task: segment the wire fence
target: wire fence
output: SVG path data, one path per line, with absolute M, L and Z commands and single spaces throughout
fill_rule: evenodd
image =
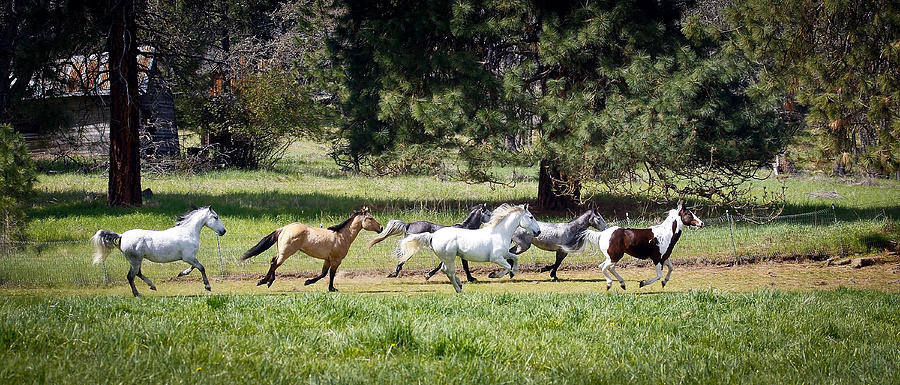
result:
M 862 218 L 849 222 L 839 221 L 833 208 L 770 218 L 751 218 L 735 216 L 726 211 L 724 216 L 703 219 L 705 226 L 699 230 L 686 229 L 671 255 L 676 261 L 698 259 L 715 262 L 775 259 L 789 257 L 820 259 L 857 253 L 871 253 L 897 246 L 888 229 L 895 224 L 886 217 Z M 88 241 L 59 240 L 40 242 L 12 242 L 0 245 L 4 251 L 0 255 L 0 285 L 39 286 L 104 285 L 124 283 L 128 265 L 118 252 L 113 252 L 102 266 L 91 265 L 92 250 Z M 243 263 L 239 258 L 265 234 L 237 234 L 230 232 L 221 238 L 205 230 L 201 235 L 201 246 L 197 257 L 205 266 L 209 277 L 260 278 L 267 270 L 274 248 Z M 363 232 L 352 246 L 339 270 L 387 274 L 397 264 L 393 253 L 399 237 L 390 238 L 369 249 L 365 244 L 375 235 Z M 280 274 L 312 275 L 320 271 L 322 262 L 299 253 L 287 260 L 279 270 Z M 145 261 L 142 269 L 145 274 L 156 279 L 174 278 L 186 266 L 182 263 L 159 264 Z M 520 265 L 526 269 L 539 267 L 553 262 L 556 254 L 533 247 L 519 257 Z M 403 266 L 407 274 L 416 274 L 420 270 L 434 268 L 439 262 L 432 252 L 420 252 Z M 603 258 L 598 251 L 588 248 L 585 252 L 568 256 L 562 265 L 600 262 Z M 627 214 L 624 220 L 610 221 L 609 225 L 640 228 L 658 223 L 657 219 L 632 219 Z M 198 277 L 179 278 L 195 281 Z M 756 223 L 762 219 L 769 220 L 763 224 Z

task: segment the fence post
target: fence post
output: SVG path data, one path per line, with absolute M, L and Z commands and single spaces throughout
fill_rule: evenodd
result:
M 728 210 L 726 210 L 726 217 L 728 221 L 729 225 L 729 229 L 733 252 L 734 257 L 737 259 L 737 255 L 735 242 L 733 232 L 733 223 L 732 219 Z
M 628 213 L 626 211 L 626 227 L 629 227 L 630 229 L 631 223 L 630 218 Z
M 224 262 L 223 261 L 220 248 L 219 237 L 220 236 L 216 235 L 217 247 L 217 254 L 219 258 L 220 268 L 222 278 L 226 275 Z
M 833 212 L 834 222 L 835 225 L 838 231 L 840 248 L 841 248 L 841 257 L 845 256 L 845 252 L 842 239 L 842 232 L 841 228 L 838 223 L 838 218 L 837 220 L 835 205 L 832 203 L 831 207 Z
M 102 262 L 103 275 L 104 281 L 104 285 L 107 286 L 109 285 L 109 281 L 106 263 L 104 259 Z

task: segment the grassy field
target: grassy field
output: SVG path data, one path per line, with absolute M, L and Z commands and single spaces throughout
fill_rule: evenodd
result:
M 232 295 L 132 299 L 109 297 L 0 297 L 0 377 L 7 383 L 382 383 L 741 383 L 897 383 L 900 379 L 900 364 L 895 357 L 900 345 L 899 294 L 841 289 L 811 292 L 756 291 L 747 293 L 700 291 L 643 296 L 592 294 L 486 294 L 393 296 L 304 293 L 262 296 Z
M 443 275 L 426 282 L 420 274 L 437 262 L 428 252 L 413 257 L 400 279 L 382 278 L 394 265 L 392 239 L 368 250 L 363 244 L 375 235 L 363 232 L 342 266 L 335 284 L 343 293 L 323 293 L 326 281 L 303 287 L 302 280 L 320 269 L 320 261 L 298 255 L 288 260 L 271 289 L 253 285 L 265 270 L 271 251 L 239 265 L 235 259 L 273 229 L 293 221 L 326 226 L 339 222 L 359 206 L 368 205 L 383 224 L 392 219 L 458 223 L 474 203 L 532 202 L 537 187 L 534 178 L 519 176 L 514 187 L 472 185 L 425 176 L 372 178 L 340 172 L 317 145 L 302 143 L 273 171 L 220 171 L 194 175 L 144 175 L 143 184 L 155 192 L 142 208 L 110 208 L 105 205 L 106 178 L 99 174 L 64 173 L 41 176 L 38 193 L 29 209 L 28 242 L 0 254 L 0 383 L 614 383 L 900 383 L 900 310 L 900 262 L 883 250 L 899 240 L 900 184 L 888 180 L 864 185 L 825 178 L 786 179 L 787 214 L 820 212 L 759 225 L 737 222 L 732 232 L 721 212 L 700 206 L 697 214 L 708 220 L 707 228 L 685 234 L 675 250 L 676 270 L 669 285 L 637 288 L 637 281 L 653 274 L 650 267 L 621 266 L 629 290 L 605 290 L 605 281 L 595 267 L 600 257 L 590 253 L 568 257 L 556 283 L 532 269 L 552 260 L 553 254 L 532 249 L 519 258 L 527 270 L 513 280 L 485 278 L 489 266 L 478 266 L 479 283 L 464 285 L 465 294 L 455 295 Z M 144 263 L 144 273 L 158 284 L 156 293 L 137 283 L 145 298 L 133 299 L 125 281 L 126 263 L 117 251 L 107 261 L 108 284 L 100 267 L 91 265 L 87 240 L 99 227 L 119 232 L 132 228 L 164 229 L 191 204 L 214 206 L 229 232 L 218 240 L 210 230 L 203 230 L 199 257 L 211 275 L 213 293 L 204 292 L 198 275 L 173 278 L 185 265 Z M 636 227 L 656 220 L 665 209 L 640 198 L 597 194 L 592 201 L 609 221 L 623 221 L 627 212 Z M 861 269 L 839 266 L 823 267 L 821 262 L 777 263 L 780 257 L 823 258 L 843 254 L 885 254 L 887 263 Z M 736 257 L 757 256 L 766 262 L 737 266 L 686 262 L 723 262 Z M 567 220 L 566 215 L 537 213 L 541 220 Z M 508 169 L 500 172 L 534 175 L 534 169 Z M 780 189 L 781 181 L 769 180 L 757 186 Z M 835 193 L 838 199 L 817 198 L 820 192 Z
M 143 186 L 155 192 L 142 208 L 110 208 L 105 205 L 106 177 L 100 174 L 61 173 L 41 176 L 38 195 L 29 211 L 28 239 L 30 243 L 9 253 L 0 264 L 0 285 L 58 287 L 104 284 L 103 271 L 89 264 L 90 249 L 86 240 L 99 228 L 120 232 L 133 228 L 163 229 L 172 226 L 174 217 L 188 209 L 190 204 L 212 205 L 222 217 L 229 233 L 217 241 L 212 231 L 203 230 L 199 258 L 213 274 L 243 275 L 265 273 L 270 251 L 240 266 L 235 259 L 273 229 L 294 221 L 326 226 L 338 223 L 360 206 L 369 205 L 382 224 L 393 218 L 409 221 L 423 219 L 449 224 L 461 221 L 474 203 L 487 202 L 492 206 L 505 202 L 526 202 L 534 199 L 537 181 L 526 176 L 535 174 L 534 170 L 519 168 L 498 171 L 519 176 L 514 186 L 473 185 L 426 176 L 375 178 L 344 173 L 336 167 L 321 146 L 302 142 L 272 171 L 220 171 L 194 175 L 144 175 Z M 829 255 L 879 252 L 900 238 L 897 220 L 900 215 L 900 183 L 885 180 L 872 185 L 860 185 L 827 178 L 786 179 L 787 214 L 827 209 L 821 214 L 780 220 L 762 226 L 739 221 L 731 231 L 721 212 L 702 207 L 696 212 L 709 223 L 702 231 L 688 231 L 672 254 L 678 259 L 724 260 L 744 255 L 765 258 L 796 255 L 822 257 Z M 666 207 L 654 206 L 637 197 L 595 195 L 592 202 L 608 220 L 624 222 L 626 212 L 637 227 L 658 220 Z M 367 250 L 363 244 L 375 235 L 363 231 L 341 268 L 363 270 L 391 268 L 395 262 L 391 252 L 396 242 L 392 239 Z M 289 259 L 281 271 L 318 271 L 320 261 L 297 256 Z M 172 276 L 184 267 L 179 264 L 160 265 L 148 263 L 143 270 L 151 277 Z M 127 269 L 124 259 L 116 253 L 108 261 L 107 271 L 119 284 Z M 554 255 L 532 249 L 521 257 L 524 263 L 550 263 Z M 423 253 L 410 260 L 409 268 L 423 268 L 435 265 L 435 258 Z M 586 263 L 600 259 L 595 253 L 571 256 L 566 261 Z M 540 220 L 561 221 L 572 217 L 537 213 Z M 836 193 L 842 198 L 824 199 L 809 195 L 823 191 Z M 780 189 L 780 181 L 762 181 L 757 188 Z M 835 204 L 839 224 L 835 225 L 831 204 Z

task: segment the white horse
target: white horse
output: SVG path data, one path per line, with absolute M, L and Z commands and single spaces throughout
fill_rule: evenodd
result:
M 512 236 L 516 229 L 521 227 L 532 232 L 534 236 L 540 235 L 540 229 L 536 221 L 525 205 L 512 205 L 504 204 L 494 210 L 490 221 L 482 228 L 473 230 L 449 227 L 442 228 L 432 233 L 421 233 L 408 236 L 399 243 L 398 263 L 404 263 L 419 250 L 427 248 L 433 251 L 444 264 L 444 271 L 457 292 L 461 292 L 461 281 L 456 277 L 455 256 L 473 262 L 492 262 L 504 268 L 500 273 L 495 272 L 490 275 L 491 278 L 502 277 L 512 269 L 512 274 L 518 271 L 517 256 L 509 251 Z M 513 262 L 512 267 L 506 260 L 510 258 Z
M 204 267 L 195 257 L 199 249 L 199 233 L 205 225 L 221 236 L 225 234 L 226 230 L 217 213 L 207 205 L 191 211 L 179 217 L 174 227 L 161 231 L 133 229 L 120 234 L 105 230 L 99 230 L 90 240 L 94 247 L 93 264 L 99 264 L 106 259 L 111 250 L 118 248 L 123 254 L 130 265 L 127 277 L 134 296 L 141 296 L 134 285 L 134 277 L 137 276 L 147 284 L 151 290 L 156 290 L 155 284 L 141 273 L 141 265 L 144 258 L 154 262 L 163 263 L 181 260 L 191 265 L 179 274 L 178 277 L 189 274 L 195 267 L 200 271 L 207 292 L 211 289 Z

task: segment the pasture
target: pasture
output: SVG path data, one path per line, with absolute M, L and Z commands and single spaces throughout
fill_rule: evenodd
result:
M 365 245 L 376 233 L 362 231 L 341 266 L 334 286 L 343 293 L 326 293 L 326 281 L 303 287 L 303 279 L 319 273 L 321 262 L 298 253 L 287 260 L 271 288 L 254 286 L 267 270 L 272 249 L 240 265 L 238 257 L 274 229 L 296 220 L 316 227 L 334 225 L 365 204 L 382 224 L 394 219 L 457 223 L 475 203 L 527 202 L 533 200 L 537 185 L 529 168 L 499 170 L 517 176 L 514 187 L 471 185 L 428 176 L 370 178 L 341 172 L 317 145 L 302 142 L 272 171 L 220 171 L 194 175 L 144 175 L 143 186 L 155 192 L 142 208 L 110 208 L 105 205 L 106 176 L 99 174 L 62 173 L 41 176 L 33 206 L 29 208 L 28 243 L 8 247 L 0 257 L 0 376 L 4 383 L 273 383 L 590 383 L 623 381 L 641 383 L 847 383 L 897 383 L 900 366 L 894 358 L 900 346 L 900 264 L 885 249 L 897 246 L 900 184 L 888 180 L 865 184 L 811 177 L 785 180 L 788 216 L 765 225 L 722 221 L 724 213 L 698 203 L 697 214 L 709 224 L 701 230 L 687 230 L 673 252 L 676 269 L 664 290 L 657 284 L 638 289 L 637 280 L 653 277 L 651 266 L 621 266 L 629 290 L 605 290 L 605 281 L 596 266 L 603 258 L 591 253 L 568 256 L 559 272 L 560 283 L 535 269 L 553 261 L 553 254 L 533 248 L 519 257 L 525 271 L 512 280 L 486 278 L 496 267 L 473 264 L 479 283 L 467 284 L 459 296 L 440 273 L 426 283 L 421 274 L 438 263 L 430 252 L 413 256 L 400 279 L 383 278 L 394 267 L 395 236 L 368 250 Z M 88 238 L 101 228 L 119 232 L 132 228 L 165 229 L 192 204 L 213 206 L 229 231 L 219 239 L 208 228 L 201 231 L 200 259 L 210 276 L 212 293 L 205 292 L 198 273 L 174 278 L 187 265 L 144 262 L 144 274 L 157 282 L 157 293 L 136 282 L 146 298 L 132 298 L 125 277 L 127 265 L 118 250 L 111 254 L 104 269 L 92 264 Z M 651 204 L 641 197 L 596 194 L 591 201 L 609 222 L 632 220 L 635 226 L 655 222 L 668 207 Z M 830 257 L 880 254 L 887 263 L 861 269 L 822 265 Z M 571 217 L 534 212 L 541 221 L 563 221 Z M 769 180 L 757 187 L 780 188 L 780 182 Z

